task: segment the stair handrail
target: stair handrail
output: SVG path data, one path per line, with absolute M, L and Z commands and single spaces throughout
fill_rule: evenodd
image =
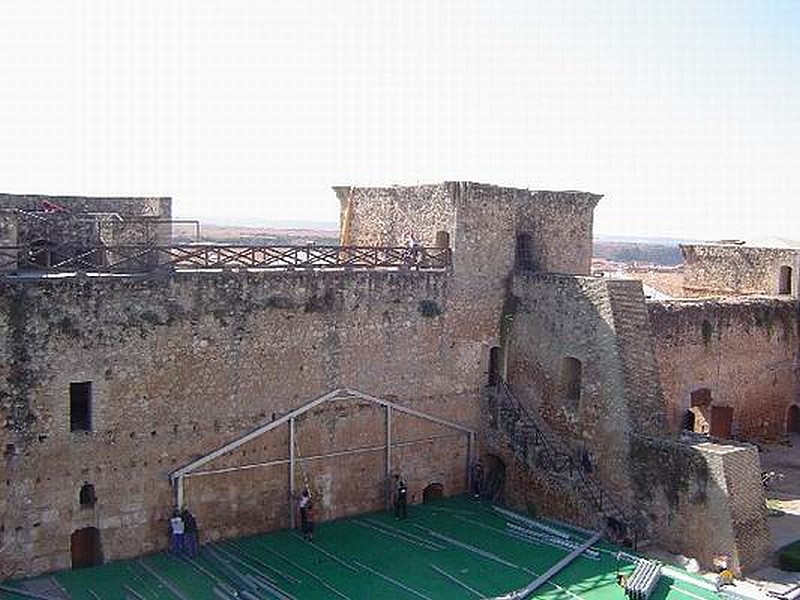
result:
M 607 511 L 606 506 L 610 506 L 614 513 L 620 518 L 623 525 L 638 535 L 639 529 L 634 522 L 611 494 L 606 491 L 598 482 L 588 476 L 580 466 L 575 466 L 573 455 L 556 448 L 557 444 L 553 440 L 556 436 L 536 415 L 515 396 L 505 381 L 501 381 L 494 387 L 496 393 L 500 392 L 513 403 L 518 412 L 524 416 L 537 430 L 546 452 L 552 456 L 560 455 L 568 457 L 578 475 L 578 479 L 585 494 L 589 496 L 591 501 L 597 509 L 603 512 Z

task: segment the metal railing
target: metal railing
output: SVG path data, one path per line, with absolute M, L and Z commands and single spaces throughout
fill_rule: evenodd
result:
M 524 427 L 525 434 L 539 450 L 535 458 L 534 466 L 555 473 L 567 473 L 574 479 L 583 495 L 595 509 L 607 516 L 613 516 L 635 538 L 643 534 L 642 530 L 614 498 L 596 481 L 590 477 L 585 466 L 577 458 L 577 453 L 565 451 L 556 442 L 556 437 L 536 414 L 521 402 L 511 391 L 506 382 L 501 382 L 494 386 L 487 388 L 491 402 L 490 409 L 493 427 L 504 432 L 514 443 L 518 424 Z M 527 448 L 514 448 L 518 451 L 523 451 L 526 464 L 530 464 Z
M 137 273 L 159 271 L 240 269 L 273 270 L 316 269 L 385 269 L 442 270 L 451 266 L 451 252 L 449 248 L 429 247 L 376 247 L 305 245 L 301 246 L 283 245 L 260 246 L 200 243 L 168 246 L 138 245 L 93 246 L 89 247 L 66 244 L 32 244 L 24 246 L 0 246 L 0 272 L 4 274 L 35 271 L 46 272 Z

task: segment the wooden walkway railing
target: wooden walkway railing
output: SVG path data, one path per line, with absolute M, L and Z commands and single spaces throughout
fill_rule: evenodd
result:
M 168 271 L 238 269 L 275 270 L 314 269 L 334 270 L 353 269 L 377 269 L 442 270 L 451 266 L 451 252 L 449 248 L 429 247 L 381 247 L 309 245 L 299 246 L 282 245 L 268 246 L 213 244 L 196 244 L 163 246 L 131 245 L 83 247 L 67 245 L 32 244 L 27 246 L 0 246 L 0 274 L 16 274 L 34 271 L 45 272 L 138 273 L 164 270 Z

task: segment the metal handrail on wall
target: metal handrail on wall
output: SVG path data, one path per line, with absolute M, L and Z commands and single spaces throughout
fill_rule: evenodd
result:
M 60 272 L 135 273 L 162 271 L 240 269 L 269 270 L 318 269 L 331 270 L 354 269 L 380 269 L 441 270 L 451 266 L 451 249 L 438 247 L 382 247 L 315 245 L 271 245 L 267 246 L 198 243 L 166 246 L 141 244 L 84 246 L 67 244 L 33 244 L 21 246 L 0 246 L 0 273 L 27 271 Z
M 505 400 L 510 403 L 511 407 L 518 419 L 522 416 L 535 430 L 536 440 L 541 444 L 549 464 L 557 472 L 563 472 L 569 470 L 570 475 L 577 475 L 577 480 L 583 492 L 598 511 L 607 514 L 611 512 L 629 532 L 638 538 L 643 533 L 633 520 L 613 497 L 599 484 L 588 476 L 583 466 L 578 464 L 573 454 L 564 451 L 556 447 L 555 437 L 536 415 L 513 394 L 506 382 L 501 381 L 491 389 L 495 396 L 496 401 Z

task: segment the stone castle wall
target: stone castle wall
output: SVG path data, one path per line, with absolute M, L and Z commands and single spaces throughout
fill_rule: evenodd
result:
M 668 301 L 647 303 L 653 332 L 661 386 L 666 399 L 668 423 L 673 431 L 680 429 L 690 408 L 692 392 L 704 388 L 710 390 L 713 406 L 728 406 L 733 408 L 733 435 L 745 439 L 757 439 L 785 433 L 787 409 L 797 401 L 796 379 L 798 354 L 797 323 L 797 307 L 794 301 L 774 298 L 740 299 L 711 301 Z M 710 408 L 695 409 L 696 419 L 708 421 Z
M 632 444 L 632 475 L 638 511 L 649 521 L 653 537 L 666 549 L 696 558 L 704 566 L 711 568 L 716 557 L 728 555 L 732 569 L 737 573 L 758 566 L 769 548 L 769 534 L 763 488 L 760 482 L 758 451 L 751 446 L 737 446 L 635 437 Z
M 358 388 L 467 425 L 477 426 L 477 396 L 485 376 L 487 334 L 470 324 L 465 331 L 450 293 L 448 274 L 395 273 L 219 274 L 184 274 L 157 280 L 62 280 L 0 284 L 0 332 L 2 357 L 3 469 L 8 491 L 0 500 L 4 540 L 15 560 L 8 573 L 24 574 L 69 567 L 71 531 L 88 525 L 100 528 L 106 559 L 128 557 L 164 547 L 166 518 L 174 500 L 167 474 L 258 425 L 338 386 Z M 228 536 L 285 525 L 287 476 L 276 470 L 188 480 L 187 498 L 211 536 Z M 421 443 L 397 452 L 398 467 L 408 473 L 411 492 L 419 501 L 423 485 L 439 479 L 448 494 L 463 490 L 466 455 L 462 441 L 448 439 L 435 444 Z M 367 479 L 375 489 L 379 457 L 369 453 L 335 463 L 336 481 L 325 484 L 322 462 L 308 466 L 317 487 L 334 486 L 322 504 L 322 519 L 375 506 L 376 489 L 365 497 L 349 482 Z M 331 440 L 334 445 L 382 430 L 384 423 L 344 409 L 340 415 L 307 419 L 297 432 L 301 456 L 316 451 L 311 441 L 332 423 L 347 436 Z M 93 390 L 92 432 L 70 432 L 69 383 L 91 381 Z M 259 441 L 239 463 L 283 457 L 287 449 L 278 434 Z M 94 484 L 99 499 L 94 509 L 79 508 L 78 491 L 85 482 Z M 403 419 L 397 420 L 397 440 L 403 440 Z
M 632 503 L 628 448 L 631 434 L 660 435 L 662 428 L 663 402 L 659 387 L 646 379 L 653 368 L 652 345 L 647 334 L 646 317 L 640 283 L 632 281 L 619 282 L 589 277 L 567 277 L 555 275 L 519 275 L 512 289 L 518 305 L 512 317 L 513 325 L 508 340 L 508 381 L 578 457 L 585 452 L 590 453 L 592 473 L 620 506 L 630 508 Z M 565 380 L 565 361 L 568 357 L 581 362 L 580 398 L 568 398 Z
M 106 198 L 0 194 L 0 228 L 6 231 L 0 235 L 1 245 L 49 244 L 55 246 L 65 244 L 79 248 L 99 245 L 148 244 L 170 244 L 172 235 L 170 223 L 146 223 L 147 219 L 167 222 L 171 217 L 171 198 Z M 69 253 L 55 250 L 50 262 L 57 262 L 68 257 Z M 60 207 L 65 210 L 43 213 L 44 201 Z M 13 272 L 13 268 L 0 266 L 0 270 Z
M 792 267 L 791 285 L 792 295 L 796 296 L 798 287 L 798 259 L 800 252 L 796 249 L 750 247 L 751 246 L 717 244 L 689 244 L 680 246 L 685 260 L 684 295 L 688 297 L 731 295 L 779 295 L 780 267 Z

